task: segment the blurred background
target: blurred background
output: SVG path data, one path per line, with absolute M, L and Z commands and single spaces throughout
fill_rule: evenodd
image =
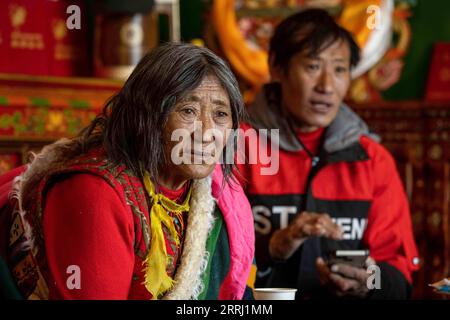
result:
M 382 138 L 382 142 L 394 155 L 410 201 L 415 234 L 420 253 L 421 269 L 416 273 L 414 298 L 446 299 L 431 290 L 428 285 L 450 275 L 450 2 L 445 0 L 175 0 L 96 1 L 91 0 L 0 0 L 0 174 L 26 162 L 30 151 L 37 151 L 44 145 L 62 137 L 73 136 L 93 119 L 108 98 L 118 90 L 143 55 L 163 41 L 184 41 L 208 47 L 229 62 L 238 79 L 246 103 L 251 103 L 256 91 L 268 80 L 267 55 L 268 41 L 277 23 L 286 16 L 307 7 L 319 7 L 328 10 L 340 24 L 352 32 L 362 50 L 363 59 L 353 72 L 353 81 L 347 99 L 350 104 Z

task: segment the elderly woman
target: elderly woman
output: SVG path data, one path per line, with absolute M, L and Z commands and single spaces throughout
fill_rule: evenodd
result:
M 226 144 L 230 130 L 238 127 L 243 111 L 241 96 L 235 78 L 226 64 L 209 50 L 185 44 L 170 43 L 155 49 L 143 58 L 122 88 L 109 102 L 102 113 L 77 138 L 61 140 L 44 148 L 15 180 L 13 185 L 14 205 L 10 243 L 12 274 L 24 298 L 58 299 L 242 299 L 253 258 L 253 225 L 250 207 L 242 190 L 233 180 L 231 164 L 217 164 L 218 157 L 232 151 Z M 183 133 L 181 142 L 172 135 L 177 132 Z

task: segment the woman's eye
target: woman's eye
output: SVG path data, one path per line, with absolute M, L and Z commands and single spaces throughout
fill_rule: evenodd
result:
M 226 112 L 220 111 L 216 114 L 220 117 L 227 117 L 228 115 L 228 113 Z
M 181 110 L 183 114 L 188 115 L 194 115 L 195 113 L 195 111 L 191 108 L 185 108 Z

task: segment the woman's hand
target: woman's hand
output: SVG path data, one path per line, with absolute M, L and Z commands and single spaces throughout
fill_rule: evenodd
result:
M 302 212 L 291 222 L 287 228 L 281 229 L 274 232 L 269 244 L 269 251 L 272 258 L 280 260 L 286 260 L 300 247 L 302 243 L 310 237 L 317 236 L 321 236 L 337 240 L 342 239 L 342 232 L 339 226 L 333 222 L 328 214 L 309 212 Z
M 322 258 L 318 258 L 316 262 L 320 281 L 322 285 L 327 287 L 330 292 L 338 297 L 347 296 L 362 298 L 366 297 L 369 291 L 369 288 L 367 284 L 367 280 L 370 276 L 366 268 L 361 268 L 356 267 L 344 264 L 335 264 L 330 267 L 326 264 Z M 367 267 L 376 263 L 370 256 L 366 262 L 366 267 Z

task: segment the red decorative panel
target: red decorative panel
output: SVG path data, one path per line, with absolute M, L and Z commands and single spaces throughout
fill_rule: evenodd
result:
M 0 153 L 0 175 L 11 170 L 12 169 L 21 165 L 22 163 L 22 157 L 20 153 L 16 153 L 4 154 Z
M 86 21 L 87 13 L 84 6 L 84 1 L 78 1 L 60 0 L 56 1 L 42 0 L 1 0 L 0 5 L 0 60 L 0 73 L 16 73 L 34 75 L 72 76 L 89 76 L 89 71 L 88 28 Z M 66 23 L 71 14 L 66 13 L 68 7 L 73 4 L 77 5 L 80 10 L 80 29 L 69 29 Z
M 426 101 L 450 101 L 450 43 L 437 43 L 434 47 L 430 68 L 430 72 L 428 78 L 426 93 Z

